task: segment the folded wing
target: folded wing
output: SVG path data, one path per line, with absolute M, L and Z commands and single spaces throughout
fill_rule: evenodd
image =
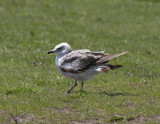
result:
M 92 52 L 89 50 L 76 50 L 78 51 L 73 51 L 70 53 L 66 55 L 61 59 L 63 59 L 60 67 L 62 71 L 66 72 L 77 73 L 84 71 L 87 69 L 88 69 L 93 66 L 98 65 L 99 65 L 103 64 L 107 62 L 111 59 L 119 56 L 124 54 L 126 53 L 115 54 L 117 55 L 109 56 L 110 55 L 103 53 L 105 52 Z

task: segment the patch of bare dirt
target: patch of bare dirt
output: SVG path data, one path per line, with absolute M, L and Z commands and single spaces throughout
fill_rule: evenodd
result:
M 160 122 L 160 115 L 153 115 L 155 116 L 143 117 L 145 116 L 140 116 L 133 118 L 126 119 L 129 121 L 127 122 L 134 123 L 143 123 L 149 121 L 153 121 L 153 120 L 157 122 Z
M 131 108 L 133 108 L 135 106 L 134 103 L 130 103 L 126 105 L 126 107 Z
M 0 110 L 0 115 L 6 114 L 5 113 L 5 111 L 3 109 L 1 112 Z
M 136 105 L 133 103 L 129 103 L 125 105 L 120 106 L 123 107 L 132 108 Z
M 144 87 L 145 86 L 145 82 L 144 84 L 130 84 L 131 87 L 139 88 L 140 87 Z
M 12 113 L 10 117 L 9 116 L 9 121 L 12 122 L 17 123 L 15 122 L 20 123 L 25 123 L 32 122 L 36 120 L 36 117 L 32 114 L 23 114 L 18 116 L 14 116 Z
M 96 124 L 98 122 L 95 120 L 89 120 L 85 122 L 72 121 L 71 124 Z
M 64 108 L 52 107 L 46 107 L 47 110 L 58 112 L 63 112 L 68 113 L 73 112 L 73 109 L 65 107 Z
M 69 124 L 96 124 L 100 123 L 107 124 L 111 124 L 107 122 L 104 122 L 104 119 L 88 119 L 90 120 L 81 121 L 83 122 L 77 121 L 73 121 Z

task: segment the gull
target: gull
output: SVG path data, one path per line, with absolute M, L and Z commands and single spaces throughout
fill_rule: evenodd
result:
M 93 78 L 100 73 L 104 72 L 105 73 L 106 73 L 111 70 L 122 67 L 122 65 L 117 65 L 105 64 L 107 63 L 112 59 L 125 54 L 128 52 L 126 51 L 127 52 L 118 53 L 120 54 L 110 55 L 103 52 L 105 51 L 97 52 L 91 52 L 90 50 L 86 49 L 84 49 L 72 51 L 72 49 L 69 44 L 65 43 L 60 43 L 59 45 L 55 46 L 55 48 L 54 49 L 47 52 L 47 54 L 55 53 L 56 55 L 56 66 L 57 66 L 59 71 L 65 76 L 67 77 L 75 80 L 75 84 L 74 85 L 71 89 L 66 92 L 66 94 L 69 94 L 77 85 L 77 81 L 81 81 L 81 93 L 82 93 L 84 82 Z

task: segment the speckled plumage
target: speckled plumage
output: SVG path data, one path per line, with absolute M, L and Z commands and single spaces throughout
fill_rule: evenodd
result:
M 109 60 L 122 55 L 126 54 L 128 52 L 125 52 L 117 54 L 110 56 L 102 51 L 103 52 L 91 52 L 90 50 L 84 49 L 80 50 L 72 51 L 71 47 L 66 43 L 62 43 L 58 45 L 54 48 L 54 49 L 48 52 L 48 54 L 53 53 L 54 53 L 57 55 L 56 60 L 56 65 L 61 73 L 65 76 L 69 78 L 75 79 L 77 83 L 77 81 L 81 81 L 90 80 L 90 79 L 95 77 L 98 74 L 102 72 L 108 72 L 108 71 L 113 69 L 123 67 L 120 65 L 116 65 L 106 64 Z M 70 93 L 70 90 L 69 92 L 66 93 Z M 72 88 L 71 89 L 72 91 Z

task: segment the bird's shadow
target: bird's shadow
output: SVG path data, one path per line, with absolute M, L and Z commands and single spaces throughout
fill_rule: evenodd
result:
M 122 92 L 109 92 L 103 91 L 97 94 L 102 95 L 106 95 L 111 97 L 118 96 L 139 96 L 136 94 L 134 94 Z M 81 97 L 82 97 L 86 95 L 92 94 L 94 93 L 88 92 L 84 90 L 82 93 L 78 90 L 77 92 L 76 90 L 76 92 L 69 95 L 70 96 L 74 98 Z
M 139 96 L 136 94 L 127 93 L 121 92 L 108 92 L 104 91 L 99 94 L 110 96 L 112 97 L 117 96 Z

